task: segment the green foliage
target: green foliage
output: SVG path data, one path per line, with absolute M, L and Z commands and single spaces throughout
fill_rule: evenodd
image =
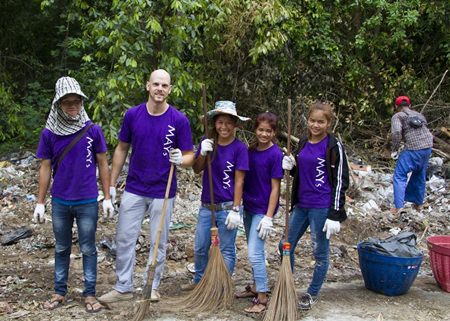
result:
M 0 141 L 4 141 L 13 137 L 19 134 L 23 134 L 25 132 L 25 128 L 24 124 L 20 121 L 19 116 L 20 111 L 21 113 L 21 106 L 15 102 L 9 90 L 5 88 L 4 84 L 0 83 L 0 106 L 3 106 L 2 111 L 4 116 L 0 120 Z
M 101 0 L 95 1 L 69 0 L 8 0 L 0 3 L 0 22 L 10 31 L 1 33 L 0 71 L 3 100 L 20 113 L 36 119 L 30 132 L 34 135 L 42 128 L 51 99 L 54 83 L 58 77 L 68 74 L 77 78 L 89 98 L 86 108 L 93 120 L 102 126 L 108 142 L 114 145 L 124 113 L 128 108 L 148 99 L 145 84 L 152 70 L 164 67 L 172 76 L 173 89 L 169 101 L 188 115 L 196 136 L 201 133 L 201 84 L 206 83 L 210 106 L 215 100 L 228 99 L 236 101 L 240 114 L 252 116 L 261 111 L 270 110 L 282 115 L 287 98 L 292 98 L 297 107 L 316 97 L 335 102 L 340 119 L 340 129 L 346 135 L 359 126 L 378 124 L 390 117 L 394 97 L 399 94 L 409 94 L 417 106 L 425 102 L 450 62 L 449 1 L 401 0 L 397 1 L 375 0 L 346 1 L 338 0 L 311 0 L 305 1 L 283 0 L 160 0 Z M 449 80 L 445 80 L 436 97 L 441 103 L 450 100 Z M 27 134 L 19 128 L 7 137 L 17 136 L 25 138 Z

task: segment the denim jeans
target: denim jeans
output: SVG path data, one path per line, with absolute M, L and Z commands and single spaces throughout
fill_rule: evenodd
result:
M 253 277 L 256 285 L 256 291 L 264 293 L 269 291 L 268 282 L 265 261 L 265 240 L 262 240 L 258 235 L 257 227 L 265 215 L 266 214 L 257 214 L 251 213 L 244 211 L 244 226 L 247 240 L 248 250 L 248 258 L 252 266 L 253 273 Z
M 195 271 L 194 282 L 199 284 L 208 263 L 208 255 L 211 244 L 211 234 L 210 230 L 212 226 L 211 210 L 202 206 L 199 211 L 194 246 Z M 236 258 L 235 242 L 237 233 L 237 229 L 229 230 L 226 228 L 225 221 L 229 211 L 225 210 L 221 210 L 215 212 L 216 218 L 216 224 L 218 228 L 219 243 L 219 247 L 222 254 L 229 273 L 232 275 L 234 269 Z
M 73 206 L 60 204 L 52 201 L 52 218 L 53 230 L 56 242 L 55 247 L 55 258 L 54 287 L 55 293 L 64 296 L 67 292 L 67 288 L 72 240 L 72 227 L 75 219 L 78 231 L 78 238 L 83 261 L 84 287 L 83 296 L 95 296 L 96 291 L 97 265 L 96 234 L 98 215 L 98 206 L 97 202 Z
M 422 205 L 424 200 L 426 181 L 426 173 L 431 152 L 431 148 L 419 150 L 405 150 L 401 152 L 397 162 L 393 177 L 394 201 L 395 208 L 403 208 L 405 201 L 411 202 L 417 205 Z M 408 182 L 408 173 L 412 172 L 412 173 Z
M 326 237 L 326 233 L 322 231 L 323 227 L 328 215 L 329 209 L 327 208 L 305 208 L 295 207 L 289 219 L 289 232 L 288 241 L 291 245 L 290 255 L 290 259 L 292 271 L 294 271 L 295 259 L 295 249 L 300 239 L 304 234 L 310 225 L 311 234 L 311 240 L 315 264 L 313 276 L 308 288 L 307 292 L 313 296 L 317 296 L 325 280 L 329 265 L 329 241 Z M 282 253 L 281 247 L 283 242 L 280 242 L 280 252 Z

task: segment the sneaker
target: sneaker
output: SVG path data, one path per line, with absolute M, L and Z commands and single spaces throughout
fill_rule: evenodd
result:
M 150 301 L 153 302 L 158 302 L 160 300 L 161 296 L 158 290 L 156 289 L 152 289 L 151 294 Z
M 304 310 L 310 310 L 315 303 L 317 303 L 318 299 L 318 296 L 313 296 L 308 293 L 304 293 L 300 299 L 299 304 L 299 309 Z
M 181 285 L 181 290 L 184 291 L 190 291 L 194 289 L 195 288 L 197 284 L 192 281 L 187 284 L 185 284 Z
M 106 304 L 111 303 L 122 301 L 131 300 L 133 297 L 133 293 L 129 292 L 121 293 L 114 289 L 109 292 L 99 297 L 98 300 L 99 301 Z

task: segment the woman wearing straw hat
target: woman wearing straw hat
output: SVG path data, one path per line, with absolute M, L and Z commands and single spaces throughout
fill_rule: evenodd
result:
M 203 139 L 197 152 L 193 168 L 196 173 L 202 172 L 206 166 L 206 154 L 211 151 L 212 183 L 213 187 L 215 212 L 220 242 L 220 249 L 229 273 L 232 275 L 236 261 L 235 243 L 237 228 L 241 221 L 240 208 L 243 190 L 245 171 L 249 170 L 248 163 L 248 155 L 246 145 L 235 137 L 235 130 L 239 121 L 246 121 L 250 118 L 239 116 L 236 111 L 235 103 L 230 101 L 217 101 L 214 109 L 207 113 L 208 120 L 212 120 L 213 127 L 208 139 Z M 206 170 L 203 175 L 201 200 L 202 204 L 199 210 L 194 247 L 195 269 L 194 285 L 200 282 L 208 262 L 208 253 L 211 243 L 210 229 L 212 228 L 210 191 L 208 174 Z
M 34 222 L 45 223 L 45 197 L 53 174 L 53 183 L 51 188 L 52 202 L 52 223 L 56 242 L 55 251 L 54 292 L 49 301 L 44 302 L 44 309 L 52 310 L 64 304 L 66 294 L 72 241 L 72 227 L 75 219 L 77 225 L 80 248 L 83 257 L 84 301 L 86 311 L 91 313 L 101 311 L 102 305 L 96 300 L 97 254 L 95 238 L 98 216 L 96 167 L 98 166 L 100 179 L 105 197 L 103 204 L 103 210 L 106 215 L 113 215 L 114 210 L 109 193 L 109 172 L 106 154 L 107 150 L 106 143 L 101 128 L 91 122 L 83 107 L 86 96 L 75 79 L 70 77 L 62 77 L 56 82 L 55 95 L 45 128 L 42 132 L 36 154 L 41 160 L 39 175 L 39 189 L 36 207 L 34 213 Z

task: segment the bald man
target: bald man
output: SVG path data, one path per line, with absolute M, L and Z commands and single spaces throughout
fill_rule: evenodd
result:
M 116 283 L 113 289 L 98 299 L 105 304 L 132 299 L 134 290 L 133 283 L 133 276 L 135 261 L 135 245 L 140 232 L 144 215 L 148 210 L 150 219 L 150 250 L 144 279 L 145 283 L 148 269 L 154 251 L 158 250 L 156 268 L 152 286 L 151 301 L 158 301 L 160 297 L 158 290 L 164 268 L 170 220 L 173 208 L 177 184 L 175 173 L 171 185 L 164 225 L 159 244 L 155 246 L 158 225 L 162 211 L 163 204 L 171 163 L 178 166 L 187 167 L 192 166 L 194 157 L 191 131 L 189 121 L 185 115 L 167 102 L 167 98 L 172 89 L 170 76 L 167 71 L 160 69 L 152 72 L 145 88 L 148 92 L 148 101 L 127 110 L 119 134 L 119 143 L 115 150 L 112 162 L 110 194 L 115 198 L 117 180 L 124 164 L 130 148 L 132 149 L 125 189 L 120 204 L 116 235 Z

